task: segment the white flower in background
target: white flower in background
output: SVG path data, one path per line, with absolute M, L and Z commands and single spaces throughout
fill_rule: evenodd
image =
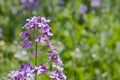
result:
M 24 50 L 18 50 L 14 55 L 14 57 L 22 61 L 27 61 L 29 58 L 29 56 L 28 56 L 26 51 Z

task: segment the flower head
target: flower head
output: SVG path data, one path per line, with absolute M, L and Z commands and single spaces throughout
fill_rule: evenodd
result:
M 39 17 L 33 16 L 32 18 L 28 19 L 26 19 L 27 23 L 25 24 L 23 28 L 26 28 L 27 30 L 20 33 L 22 34 L 20 34 L 23 39 L 24 37 L 24 41 L 22 41 L 26 44 L 22 47 L 25 48 L 30 48 L 34 42 L 38 42 L 42 43 L 49 40 L 53 35 L 52 31 L 51 33 L 51 28 L 47 23 L 51 21 L 49 20 L 48 20 L 44 17 Z M 32 36 L 32 40 L 31 38 Z M 35 34 L 32 34 L 33 33 Z
M 86 13 L 88 9 L 86 5 L 82 4 L 80 10 L 81 15 L 82 14 Z

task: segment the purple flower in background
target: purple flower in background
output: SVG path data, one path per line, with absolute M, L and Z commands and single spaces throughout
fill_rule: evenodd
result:
M 21 4 L 21 5 L 23 8 L 24 9 L 30 9 L 31 11 L 34 10 L 42 8 L 39 6 L 39 5 L 41 1 L 39 0 L 20 0 Z
M 2 29 L 0 27 L 0 39 L 3 35 L 2 34 Z
M 100 1 L 98 0 L 92 0 L 90 4 L 92 7 L 96 7 L 100 6 Z
M 81 15 L 82 14 L 86 13 L 88 9 L 86 5 L 82 4 L 80 10 Z

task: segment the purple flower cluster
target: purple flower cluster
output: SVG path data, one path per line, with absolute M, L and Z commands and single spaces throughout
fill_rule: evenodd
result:
M 62 66 L 63 64 L 61 59 L 60 58 L 59 54 L 56 49 L 55 46 L 52 45 L 50 41 L 48 41 L 48 45 L 51 50 L 51 51 L 48 52 L 48 59 L 52 62 L 52 66 L 55 70 L 50 73 L 50 78 L 54 80 L 54 79 L 57 80 L 66 80 L 66 76 L 62 73 L 63 69 Z
M 40 75 L 38 74 L 45 73 L 46 73 L 47 70 L 45 65 L 36 66 L 32 66 L 30 63 L 26 63 L 28 64 L 22 65 L 21 66 L 19 71 L 12 71 L 10 72 L 8 80 L 33 80 L 35 76 L 35 74 Z
M 46 41 L 47 43 L 47 45 L 50 49 L 51 50 L 46 53 L 48 53 L 48 57 L 49 61 L 50 61 L 54 64 L 56 64 L 56 66 L 62 66 L 63 64 L 62 65 L 62 60 L 60 58 L 59 54 L 56 49 L 56 47 L 52 45 L 51 41 L 49 40 L 51 36 L 52 38 L 53 34 L 51 31 L 51 27 L 46 23 L 50 22 L 50 20 L 47 20 L 43 17 L 33 17 L 30 19 L 25 20 L 29 22 L 26 24 L 25 25 L 23 28 L 27 28 L 29 30 L 22 32 L 21 33 L 21 37 L 25 39 L 24 40 L 23 42 L 26 44 L 22 47 L 25 48 L 29 48 L 34 42 L 38 42 L 42 43 Z M 60 80 L 66 80 L 66 77 L 64 77 L 65 75 L 64 76 L 61 69 L 61 71 L 57 69 L 56 70 L 54 74 L 54 75 L 58 75 L 58 73 L 60 74 L 61 72 L 61 75 L 54 77 L 51 77 L 52 76 L 53 76 L 53 70 L 52 72 L 51 76 L 50 74 L 50 78 Z M 34 36 L 34 39 L 33 40 L 29 40 L 30 36 Z M 33 32 L 35 31 L 38 32 L 33 35 L 30 34 Z
M 64 64 L 62 64 L 62 59 L 61 61 L 59 54 L 56 50 L 55 46 L 52 45 L 50 41 L 48 41 L 48 46 L 50 47 L 51 51 L 48 52 L 48 59 L 54 63 L 56 63 L 60 65 L 60 66 Z
M 80 10 L 81 15 L 82 14 L 86 13 L 88 9 L 86 5 L 82 4 Z
M 20 33 L 22 34 L 20 34 L 23 39 L 24 37 L 24 41 L 21 43 L 25 44 L 23 46 L 23 48 L 30 48 L 34 42 L 41 42 L 42 43 L 48 40 L 49 40 L 50 37 L 52 37 L 53 33 L 49 32 L 51 31 L 51 27 L 49 26 L 48 26 L 47 22 L 50 22 L 50 20 L 47 20 L 43 17 L 35 17 L 35 16 L 30 19 L 25 20 L 29 22 L 26 24 L 25 25 L 23 28 L 27 28 L 29 30 L 22 32 Z M 32 36 L 33 38 L 34 36 L 33 40 L 30 40 Z M 30 34 L 32 33 L 36 33 L 34 35 Z
M 63 69 L 63 68 L 57 65 L 52 65 L 54 69 L 55 67 L 57 70 L 56 71 L 52 71 L 50 74 L 50 78 L 54 80 L 54 79 L 57 80 L 66 80 L 66 76 L 62 73 Z
M 100 1 L 98 0 L 92 0 L 90 4 L 92 7 L 96 7 L 100 6 Z
M 23 42 L 23 48 L 30 48 L 34 43 L 38 44 L 36 43 L 47 43 L 43 45 L 46 46 L 50 49 L 49 50 L 48 52 L 47 50 L 48 60 L 51 61 L 52 65 L 54 69 L 51 73 L 50 71 L 50 78 L 53 80 L 66 80 L 66 76 L 62 73 L 63 69 L 62 66 L 63 64 L 61 59 L 59 55 L 59 52 L 57 52 L 56 47 L 51 43 L 50 39 L 53 35 L 52 31 L 51 33 L 51 28 L 47 23 L 51 21 L 46 19 L 47 18 L 41 17 L 37 17 L 33 16 L 31 19 L 27 19 L 25 20 L 29 23 L 27 23 L 22 27 L 26 29 L 27 29 L 27 30 L 20 33 L 20 34 L 23 39 L 22 44 Z M 33 80 L 35 77 L 36 79 L 35 74 L 46 73 L 46 66 L 42 65 L 38 66 L 31 66 L 30 63 L 25 64 L 27 65 L 21 65 L 20 70 L 18 71 L 11 71 L 10 75 L 8 79 L 9 80 Z M 35 57 L 39 56 L 37 48 L 36 47 L 36 51 L 33 52 L 33 55 L 37 56 Z
M 96 7 L 100 6 L 100 0 L 91 0 L 90 5 L 92 7 Z M 81 4 L 80 9 L 80 13 L 83 14 L 87 12 L 88 11 L 88 7 L 84 4 Z

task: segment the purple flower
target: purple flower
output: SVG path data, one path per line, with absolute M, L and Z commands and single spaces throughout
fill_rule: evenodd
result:
M 39 66 L 34 66 L 33 70 L 31 71 L 34 73 L 41 74 L 42 73 L 46 73 L 47 71 L 47 70 L 45 65 L 41 65 Z
M 49 32 L 47 32 L 47 34 L 49 37 L 53 36 L 53 33 Z
M 37 73 L 39 74 L 40 73 L 46 73 L 47 71 L 46 66 L 45 65 L 41 65 L 41 67 L 40 65 Z
M 34 16 L 31 20 L 29 19 L 25 20 L 29 22 L 23 27 L 27 27 L 25 28 L 36 30 L 38 28 L 38 24 L 36 19 L 33 18 L 35 18 Z
M 41 35 L 43 36 L 39 36 L 34 40 L 37 42 L 41 42 L 42 43 L 47 40 L 48 40 L 48 37 L 45 35 Z
M 87 12 L 87 10 L 88 10 L 86 5 L 82 4 L 80 9 L 80 13 L 83 14 Z
M 25 39 L 24 42 L 24 44 L 23 48 L 30 48 L 33 43 L 33 42 L 28 39 Z
M 55 53 L 48 52 L 48 57 L 50 61 L 57 63 L 60 65 L 64 65 L 62 63 L 62 61 L 59 56 L 58 54 L 53 54 Z
M 33 30 L 37 29 L 41 29 L 41 27 L 46 27 L 47 26 L 50 30 L 50 28 L 47 24 L 47 22 L 50 22 L 50 20 L 48 20 L 44 17 L 36 17 L 34 16 L 30 19 L 26 19 L 27 23 L 28 22 L 24 27 L 31 29 L 35 29 Z M 44 31 L 45 31 L 45 30 L 44 29 Z
M 53 33 L 51 31 L 51 27 L 46 23 L 51 21 L 49 20 L 48 20 L 44 17 L 38 17 L 34 16 L 30 19 L 26 19 L 27 22 L 29 22 L 25 24 L 23 28 L 29 29 L 28 30 L 21 32 L 21 37 L 24 38 L 27 38 L 27 40 L 26 39 L 24 40 L 25 46 L 24 44 L 23 48 L 30 48 L 30 46 L 34 43 L 32 41 L 39 42 L 43 43 L 44 42 L 48 40 L 49 40 L 49 38 L 53 36 Z M 33 40 L 31 41 L 28 40 L 28 39 L 31 35 L 32 36 Z M 34 39 L 33 36 L 30 34 L 33 33 L 35 33 L 35 34 L 32 34 L 34 35 Z M 40 35 L 38 34 L 36 34 L 37 33 L 40 33 Z
M 42 23 L 50 22 L 50 20 L 46 20 L 46 18 L 45 17 L 41 17 L 41 19 L 39 16 L 39 21 Z
M 36 72 L 38 76 L 39 74 L 43 73 L 46 73 L 47 71 L 46 66 L 44 65 L 37 66 L 33 66 L 28 62 L 27 64 L 23 65 L 22 64 L 19 71 L 11 71 L 9 75 L 8 80 L 15 80 L 13 79 L 18 80 L 33 80 L 35 76 Z
M 51 29 L 52 28 L 47 25 L 44 25 L 42 28 L 42 33 L 44 34 L 50 31 Z
M 21 65 L 20 70 L 21 71 L 27 71 L 31 70 L 32 67 L 30 63 L 28 62 L 27 64 L 23 65 Z
M 66 77 L 62 72 L 58 71 L 54 71 L 50 73 L 50 77 L 51 79 L 60 80 L 66 80 Z
M 25 32 L 21 32 L 20 34 L 22 38 L 28 38 L 31 34 L 31 32 L 29 31 L 23 31 Z
M 10 72 L 8 80 L 15 80 L 13 79 L 18 80 L 24 80 L 25 79 L 24 74 L 23 72 L 15 71 L 11 71 L 11 74 Z
M 92 0 L 90 4 L 92 7 L 96 7 L 100 6 L 100 1 L 98 0 Z
M 56 50 L 56 47 L 52 45 L 50 41 L 48 41 L 47 46 L 50 47 L 50 48 L 52 51 Z
M 58 55 L 57 54 L 49 53 L 48 52 L 49 60 L 51 60 L 53 62 L 58 62 Z

